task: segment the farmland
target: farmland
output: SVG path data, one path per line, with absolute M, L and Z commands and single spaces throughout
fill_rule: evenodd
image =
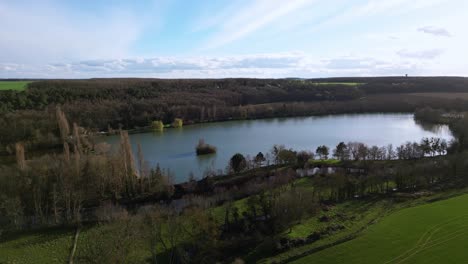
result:
M 293 263 L 460 263 L 468 257 L 468 252 L 463 249 L 468 241 L 466 234 L 468 233 L 468 209 L 466 205 L 468 201 L 468 194 L 458 197 L 402 210 L 382 219 L 378 224 L 372 226 L 361 236 L 356 239 L 319 252 L 298 260 Z
M 362 85 L 362 83 L 354 82 L 318 82 L 313 84 L 320 86 L 324 86 L 328 85 L 332 86 L 336 85 L 341 86 L 357 86 Z
M 28 84 L 32 82 L 28 81 L 0 81 L 0 90 L 9 90 L 22 91 L 26 89 Z

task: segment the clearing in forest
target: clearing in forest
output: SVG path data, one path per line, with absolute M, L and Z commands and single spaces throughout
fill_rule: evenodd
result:
M 30 81 L 0 81 L 0 91 L 3 90 L 12 90 L 21 91 L 26 89 L 28 84 L 32 82 Z

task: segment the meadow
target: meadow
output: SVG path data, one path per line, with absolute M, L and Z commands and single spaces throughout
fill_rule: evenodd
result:
M 9 90 L 22 91 L 26 89 L 28 84 L 32 82 L 29 81 L 0 81 L 0 91 L 3 90 Z

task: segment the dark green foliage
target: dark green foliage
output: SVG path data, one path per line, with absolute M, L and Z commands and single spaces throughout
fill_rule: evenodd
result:
M 247 166 L 245 157 L 241 154 L 239 153 L 237 153 L 233 155 L 230 160 L 230 166 L 232 170 L 236 173 L 238 173 L 244 170 L 246 167 Z
M 307 164 L 309 160 L 313 158 L 313 154 L 309 152 L 305 151 L 301 151 L 297 153 L 296 157 L 297 163 L 299 167 L 303 167 Z
M 327 146 L 323 145 L 318 147 L 317 146 L 316 153 L 319 157 L 319 158 L 323 160 L 324 159 L 328 159 L 329 152 L 329 148 Z
M 296 155 L 297 153 L 291 149 L 281 149 L 278 154 L 278 159 L 281 164 L 292 164 L 296 163 L 297 159 Z
M 336 147 L 333 152 L 333 156 L 338 159 L 340 160 L 344 160 L 348 159 L 350 154 L 349 151 L 348 147 L 344 142 L 340 142 Z
M 262 163 L 266 161 L 266 159 L 263 153 L 261 152 L 260 152 L 255 156 L 254 161 L 257 165 L 258 166 L 262 164 Z

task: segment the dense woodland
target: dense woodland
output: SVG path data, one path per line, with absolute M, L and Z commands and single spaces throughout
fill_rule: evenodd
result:
M 119 228 L 98 237 L 104 240 L 99 247 L 87 248 L 86 254 L 76 257 L 78 263 L 113 263 L 128 259 L 133 241 L 146 241 L 142 247 L 151 252 L 151 263 L 212 263 L 219 260 L 229 264 L 240 256 L 251 262 L 258 260 L 248 252 L 254 248 L 263 254 L 276 254 L 298 244 L 313 243 L 327 233 L 313 233 L 304 241 L 290 241 L 279 236 L 298 221 L 315 215 L 329 204 L 352 199 L 374 199 L 425 190 L 443 190 L 468 186 L 468 117 L 447 115 L 468 109 L 468 103 L 462 100 L 417 96 L 423 92 L 458 92 L 467 90 L 468 78 L 342 78 L 326 80 L 330 82 L 355 82 L 360 84 L 318 84 L 324 80 L 255 80 L 251 79 L 195 80 L 99 79 L 91 80 L 60 80 L 35 82 L 24 92 L 1 92 L 0 134 L 2 151 L 15 155 L 16 163 L 0 165 L 0 230 L 6 233 L 29 229 L 71 226 L 78 227 L 119 223 Z M 260 153 L 251 159 L 238 153 L 231 158 L 227 175 L 208 174 L 199 182 L 193 179 L 181 184 L 173 184 L 169 173 L 158 167 L 149 167 L 141 151 L 132 154 L 127 129 L 149 125 L 157 120 L 172 124 L 177 117 L 187 123 L 234 119 L 356 112 L 388 112 L 416 111 L 415 117 L 419 122 L 448 124 L 456 137 L 456 141 L 448 142 L 435 138 L 427 138 L 397 146 L 370 146 L 357 142 L 338 142 L 334 150 L 322 145 L 310 151 L 298 151 L 282 146 L 272 146 L 270 153 Z M 112 130 L 120 135 L 120 148 L 113 153 L 107 144 L 94 143 L 92 131 Z M 28 156 L 33 149 L 53 147 L 59 151 L 35 157 Z M 312 179 L 313 188 L 301 188 L 296 182 L 306 175 Z M 246 207 L 238 208 L 234 203 L 245 198 Z M 222 209 L 220 220 L 212 210 Z M 318 172 L 308 174 L 313 168 L 319 168 Z
M 165 124 L 170 124 L 177 118 L 183 119 L 184 124 L 235 119 L 240 119 L 364 112 L 409 112 L 428 106 L 441 109 L 448 108 L 461 111 L 468 109 L 468 103 L 462 100 L 424 97 L 416 94 L 426 92 L 462 92 L 467 91 L 468 78 L 433 77 L 427 78 L 385 77 L 387 78 L 344 78 L 308 80 L 296 79 L 241 79 L 195 80 L 127 79 L 53 80 L 44 80 L 31 83 L 26 91 L 0 91 L 0 152 L 13 152 L 15 142 L 23 141 L 27 149 L 38 149 L 55 144 L 60 145 L 55 117 L 55 108 L 59 104 L 71 122 L 75 122 L 89 131 L 105 131 L 145 127 L 155 120 L 160 120 Z

